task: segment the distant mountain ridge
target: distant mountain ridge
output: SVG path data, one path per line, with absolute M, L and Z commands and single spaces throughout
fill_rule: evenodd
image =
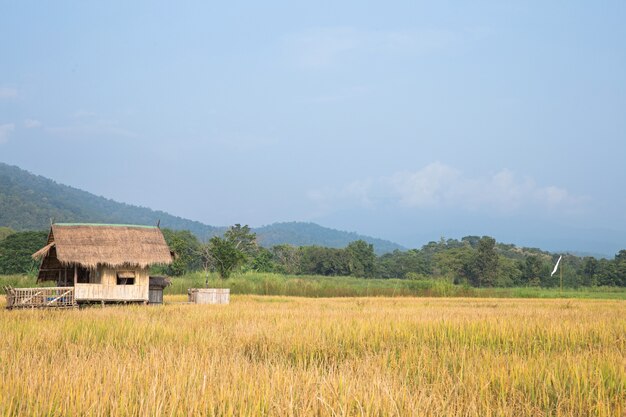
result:
M 224 232 L 226 227 L 209 226 L 203 223 L 175 216 L 165 212 L 118 202 L 82 190 L 58 183 L 45 177 L 33 174 L 20 168 L 0 162 L 0 226 L 8 226 L 15 230 L 44 230 L 49 228 L 51 218 L 56 222 L 84 222 L 138 224 L 155 225 L 159 220 L 162 227 L 180 230 L 189 230 L 202 240 Z M 274 224 L 254 229 L 261 245 L 270 247 L 277 244 L 306 245 L 315 245 L 333 247 L 344 247 L 351 241 L 362 239 L 374 245 L 376 252 L 380 254 L 405 248 L 389 241 L 323 227 L 313 223 L 291 222 Z
M 135 224 L 156 225 L 160 219 L 161 226 L 176 229 L 187 229 L 200 236 L 218 232 L 217 228 L 198 222 L 171 215 L 164 212 L 117 202 L 79 189 L 57 183 L 45 177 L 32 174 L 17 167 L 0 163 L 0 225 L 10 227 L 16 230 L 43 230 L 49 227 L 51 219 L 58 222 L 130 223 Z
M 362 235 L 352 232 L 341 231 L 324 227 L 314 223 L 294 222 L 282 222 L 253 229 L 257 234 L 259 243 L 263 246 L 268 247 L 287 242 L 292 245 L 297 246 L 306 246 L 315 245 L 339 248 L 347 246 L 350 242 L 358 240 L 363 240 L 373 245 L 377 254 L 387 253 L 396 250 L 406 250 L 402 246 L 387 240 L 380 239 Z

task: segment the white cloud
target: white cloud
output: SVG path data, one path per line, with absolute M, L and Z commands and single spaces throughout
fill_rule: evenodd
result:
M 452 168 L 439 163 L 435 163 L 427 166 L 421 170 L 414 172 L 398 172 L 387 178 L 382 179 L 382 182 L 390 186 L 394 193 L 398 197 L 400 205 L 411 207 L 432 207 L 437 206 L 450 198 L 450 185 L 458 183 L 459 179 L 460 173 Z
M 566 189 L 555 186 L 539 186 L 531 178 L 519 178 L 508 170 L 502 170 L 492 175 L 471 177 L 452 167 L 438 162 L 434 162 L 416 171 L 401 171 L 385 177 L 355 181 L 337 189 L 326 188 L 309 192 L 308 197 L 317 204 L 322 204 L 325 211 L 335 208 L 342 208 L 348 206 L 374 207 L 386 205 L 417 209 L 457 208 L 470 211 L 487 210 L 494 210 L 501 213 L 511 213 L 528 209 L 549 209 L 566 208 L 570 211 L 580 207 L 582 199 L 571 195 Z
M 14 130 L 15 128 L 15 124 L 11 123 L 6 123 L 8 124 L 4 124 L 0 125 L 0 144 L 6 143 L 7 142 L 10 135 Z
M 17 89 L 8 87 L 0 87 L 0 99 L 6 99 L 17 98 L 18 94 L 18 93 Z
M 24 127 L 29 129 L 41 127 L 41 125 L 42 125 L 40 121 L 32 119 L 25 119 L 23 123 Z

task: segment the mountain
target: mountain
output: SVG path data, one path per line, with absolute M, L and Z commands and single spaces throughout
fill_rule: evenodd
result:
M 0 163 L 0 226 L 8 226 L 15 230 L 48 230 L 51 219 L 56 222 L 87 222 L 155 225 L 160 220 L 160 226 L 177 230 L 189 230 L 203 240 L 211 236 L 223 233 L 227 228 L 207 225 L 200 222 L 174 216 L 165 212 L 118 202 L 78 189 L 58 183 L 42 176 L 35 175 L 18 167 Z M 328 228 L 311 223 L 292 222 L 290 223 L 278 223 L 254 229 L 262 246 L 272 246 L 277 244 L 306 245 L 315 245 L 333 247 L 344 247 L 351 241 L 362 239 L 374 245 L 378 254 L 404 248 L 392 242 Z
M 357 234 L 353 232 L 347 232 L 323 227 L 314 223 L 292 222 L 284 222 L 253 229 L 257 234 L 259 243 L 263 246 L 268 247 L 283 243 L 288 243 L 295 246 L 304 246 L 315 245 L 339 248 L 345 247 L 351 242 L 357 240 L 363 240 L 373 245 L 377 254 L 387 253 L 396 250 L 402 250 L 406 249 L 395 243 L 385 240 L 370 237 Z
M 15 230 L 48 230 L 51 219 L 56 222 L 89 222 L 156 225 L 160 219 L 161 226 L 176 229 L 187 229 L 199 236 L 206 236 L 219 232 L 218 228 L 194 221 L 171 215 L 162 211 L 155 211 L 148 208 L 121 203 L 80 190 L 28 172 L 17 167 L 0 163 L 0 226 L 8 226 Z

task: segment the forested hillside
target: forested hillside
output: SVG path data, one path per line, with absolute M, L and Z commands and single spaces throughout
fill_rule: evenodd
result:
M 175 229 L 187 229 L 200 236 L 216 233 L 217 228 L 208 225 L 174 216 L 164 212 L 117 202 L 75 188 L 60 184 L 41 176 L 34 175 L 17 167 L 0 163 L 0 226 L 6 226 L 16 230 L 44 230 L 49 228 L 51 218 L 56 222 L 92 222 L 105 223 L 156 224 L 159 218 L 163 226 Z
M 118 202 L 83 191 L 28 172 L 17 167 L 0 163 L 0 227 L 5 226 L 17 231 L 28 230 L 48 230 L 51 218 L 56 222 L 87 222 L 155 225 L 159 220 L 162 227 L 177 230 L 189 230 L 202 241 L 223 233 L 227 228 L 213 226 L 171 215 L 165 212 Z M 272 246 L 277 244 L 304 245 L 315 245 L 339 248 L 344 247 L 352 241 L 361 239 L 373 244 L 376 252 L 380 254 L 403 248 L 392 242 L 328 228 L 311 223 L 290 222 L 264 226 L 255 230 L 262 246 Z
M 351 242 L 358 240 L 363 240 L 373 245 L 376 253 L 381 254 L 404 249 L 406 249 L 397 244 L 386 240 L 368 237 L 356 233 L 340 231 L 323 227 L 314 223 L 294 222 L 284 222 L 252 229 L 255 231 L 258 237 L 258 243 L 264 247 L 270 247 L 282 244 L 288 244 L 294 246 L 308 246 L 315 245 L 333 248 L 344 248 Z

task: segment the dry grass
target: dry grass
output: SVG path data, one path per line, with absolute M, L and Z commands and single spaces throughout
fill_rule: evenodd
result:
M 323 415 L 526 416 L 623 416 L 626 410 L 626 301 L 481 299 L 388 299 L 384 298 L 318 299 L 276 297 L 234 296 L 230 306 L 180 305 L 94 308 L 78 311 L 0 311 L 0 416 L 31 415 L 145 415 L 294 416 Z

